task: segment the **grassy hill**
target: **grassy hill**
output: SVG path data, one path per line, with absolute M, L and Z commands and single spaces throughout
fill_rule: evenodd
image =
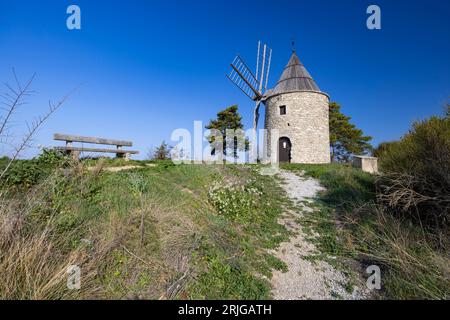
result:
M 2 208 L 1 223 L 2 229 L 0 244 L 3 250 L 0 259 L 0 270 L 8 275 L 0 281 L 0 296 L 7 298 L 150 298 L 260 299 L 269 297 L 270 288 L 267 280 L 273 268 L 283 268 L 283 264 L 267 253 L 266 249 L 275 247 L 289 235 L 277 221 L 277 217 L 282 213 L 284 196 L 270 177 L 259 176 L 253 166 L 174 165 L 169 162 L 148 163 L 144 162 L 126 163 L 137 167 L 130 170 L 111 172 L 103 168 L 125 165 L 120 160 L 100 161 L 89 160 L 78 164 L 66 164 L 40 179 L 33 186 L 16 184 L 8 189 L 9 206 Z M 82 273 L 81 291 L 66 290 L 65 271 L 72 264 L 79 265 Z
M 131 298 L 156 299 L 270 299 L 270 280 L 272 270 L 286 270 L 286 265 L 268 252 L 290 237 L 289 232 L 277 221 L 286 210 L 295 208 L 283 191 L 276 177 L 260 175 L 258 165 L 175 165 L 168 161 L 151 162 L 147 161 L 89 160 L 74 162 L 50 153 L 45 153 L 36 159 L 16 162 L 5 178 L 1 189 L 0 242 L 0 297 L 8 299 Z M 319 210 L 304 216 L 301 222 L 321 252 L 310 259 L 330 259 L 339 268 L 365 276 L 365 267 L 371 264 L 381 265 L 383 273 L 383 290 L 373 297 L 406 298 L 449 298 L 449 261 L 446 251 L 432 247 L 420 231 L 412 225 L 392 217 L 376 205 L 374 177 L 344 165 L 284 165 L 284 169 L 300 172 L 317 178 L 327 189 L 315 204 Z M 67 268 L 72 265 L 81 267 L 81 290 L 67 290 Z

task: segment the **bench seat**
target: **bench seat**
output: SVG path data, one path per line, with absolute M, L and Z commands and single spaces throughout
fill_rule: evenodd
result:
M 59 147 L 54 147 L 58 150 L 64 151 L 79 152 L 94 152 L 105 153 L 124 154 L 138 154 L 139 152 L 140 151 L 133 150 L 113 149 L 96 148 L 76 147 L 66 147 L 63 146 Z
M 129 141 L 119 140 L 103 138 L 91 137 L 81 136 L 62 134 L 55 133 L 57 134 L 54 134 L 54 140 L 64 141 L 69 142 L 77 142 L 95 144 L 114 145 L 131 147 L 133 142 Z

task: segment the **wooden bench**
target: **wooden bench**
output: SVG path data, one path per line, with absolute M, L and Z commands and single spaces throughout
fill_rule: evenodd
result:
M 119 158 L 123 158 L 126 160 L 130 159 L 131 154 L 138 154 L 140 151 L 130 150 L 125 150 L 121 148 L 126 147 L 130 147 L 133 145 L 131 141 L 126 141 L 109 139 L 92 137 L 77 136 L 73 135 L 61 134 L 54 134 L 53 139 L 59 141 L 65 141 L 67 146 L 59 146 L 55 147 L 55 149 L 63 151 L 73 156 L 74 159 L 78 159 L 81 152 L 109 153 L 114 153 Z M 89 147 L 83 147 L 85 146 L 77 147 L 73 146 L 74 141 L 75 142 L 92 144 L 109 145 L 115 145 L 116 149 L 97 148 Z

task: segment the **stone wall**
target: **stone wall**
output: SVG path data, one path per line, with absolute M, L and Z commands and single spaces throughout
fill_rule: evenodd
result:
M 278 129 L 281 137 L 288 137 L 292 142 L 291 157 L 291 163 L 330 163 L 329 132 L 329 99 L 327 95 L 319 92 L 311 92 L 305 91 L 280 94 L 269 98 L 265 103 L 265 129 Z M 280 106 L 286 106 L 286 115 L 280 115 Z
M 353 166 L 360 169 L 365 172 L 371 173 L 373 174 L 378 173 L 378 158 L 374 157 L 364 156 L 360 156 L 356 155 L 358 156 L 354 156 L 353 163 L 352 161 Z

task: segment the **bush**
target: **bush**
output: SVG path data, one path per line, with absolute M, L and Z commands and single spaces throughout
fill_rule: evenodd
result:
M 149 159 L 152 160 L 166 160 L 170 159 L 171 151 L 172 147 L 168 145 L 164 140 L 160 145 L 152 150 L 149 151 Z
M 62 166 L 67 166 L 69 162 L 69 158 L 65 156 L 63 152 L 58 150 L 50 149 L 43 149 L 41 154 L 36 158 L 37 162 L 40 166 L 50 168 L 54 168 Z
M 402 213 L 426 225 L 435 228 L 447 228 L 450 216 L 450 117 L 433 117 L 427 120 L 415 122 L 412 127 L 411 131 L 398 142 L 385 144 L 377 151 L 380 158 L 380 165 L 383 175 L 378 179 L 377 184 L 379 199 L 382 203 L 397 212 Z
M 31 160 L 18 160 L 14 161 L 5 173 L 2 182 L 3 186 L 16 186 L 28 188 L 35 185 L 50 174 L 55 168 L 64 167 L 68 165 L 70 161 L 62 152 L 45 148 L 39 156 Z M 7 157 L 0 159 L 0 166 L 1 170 L 4 170 L 10 161 Z
M 8 170 L 4 176 L 4 180 L 8 186 L 19 186 L 29 187 L 32 185 L 36 184 L 40 177 L 41 173 L 37 164 L 36 161 L 18 160 L 13 163 Z

